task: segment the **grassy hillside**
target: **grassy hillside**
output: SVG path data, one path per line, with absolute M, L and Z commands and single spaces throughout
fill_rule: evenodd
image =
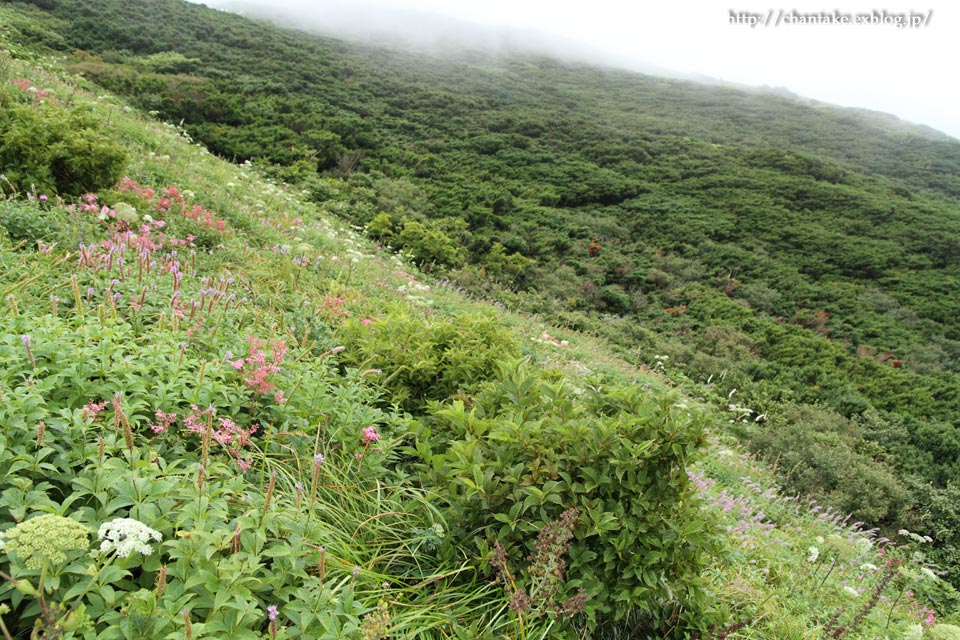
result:
M 738 437 L 783 470 L 786 485 L 890 531 L 919 528 L 935 538 L 935 556 L 956 581 L 960 564 L 960 514 L 957 505 L 960 310 L 954 297 L 960 260 L 960 143 L 888 117 L 732 88 L 711 87 L 535 58 L 492 58 L 475 55 L 452 61 L 345 44 L 182 3 L 59 0 L 23 5 L 9 24 L 14 42 L 62 52 L 69 67 L 184 129 L 222 158 L 254 162 L 274 177 L 298 186 L 312 202 L 362 227 L 381 244 L 409 253 L 423 269 L 553 323 L 607 338 L 623 359 L 652 368 L 668 356 L 671 372 L 704 385 L 697 393 L 730 410 Z
M 311 175 L 297 188 L 266 179 L 253 166 L 217 159 L 174 125 L 160 123 L 82 77 L 63 74 L 64 59 L 38 52 L 65 26 L 28 7 L 1 6 L 6 54 L 0 56 L 0 135 L 2 139 L 0 378 L 0 573 L 0 616 L 7 637 L 162 638 L 538 638 L 699 637 L 800 638 L 953 637 L 957 598 L 930 561 L 938 550 L 921 535 L 903 532 L 893 542 L 830 508 L 780 492 L 772 475 L 729 440 L 727 420 L 747 417 L 727 387 L 694 387 L 669 357 L 615 358 L 616 344 L 468 299 L 456 288 L 360 237 L 348 224 L 380 185 L 383 197 L 420 197 L 402 179 L 360 170 L 342 179 Z M 450 236 L 421 217 L 424 246 L 445 248 Z M 499 292 L 521 308 L 539 294 Z M 850 423 L 833 416 L 837 435 L 853 440 Z M 800 406 L 796 423 L 824 418 Z M 674 387 L 678 383 L 705 396 L 695 400 Z M 503 251 L 502 263 L 531 266 Z M 829 430 L 822 447 L 834 456 Z

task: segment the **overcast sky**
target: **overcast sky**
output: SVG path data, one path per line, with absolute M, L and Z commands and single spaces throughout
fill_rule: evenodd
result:
M 925 124 L 960 138 L 960 8 L 960 3 L 944 0 L 921 0 L 928 4 L 912 4 L 891 0 L 889 5 L 845 1 L 781 0 L 680 0 L 655 2 L 602 0 L 579 2 L 539 0 L 245 0 L 295 11 L 329 27 L 331 34 L 362 35 L 397 28 L 400 36 L 431 42 L 465 38 L 462 27 L 467 24 L 512 28 L 514 35 L 526 31 L 535 42 L 553 42 L 553 48 L 640 70 L 660 69 L 688 75 L 700 74 L 737 83 L 784 87 L 800 95 L 840 105 L 862 107 L 895 114 L 905 120 Z M 812 13 L 838 15 L 850 22 L 818 25 L 790 21 Z M 750 26 L 743 15 L 739 24 L 731 21 L 731 14 L 754 14 L 772 24 Z M 900 28 L 890 22 L 902 15 L 926 25 Z M 210 6 L 223 6 L 229 0 L 204 0 Z M 870 23 L 857 24 L 860 14 L 871 14 Z

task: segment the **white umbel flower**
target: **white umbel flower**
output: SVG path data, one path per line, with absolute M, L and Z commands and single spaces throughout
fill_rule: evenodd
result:
M 117 518 L 109 522 L 102 524 L 98 531 L 98 539 L 102 540 L 100 551 L 105 552 L 116 551 L 117 557 L 127 557 L 135 551 L 145 555 L 150 555 L 153 550 L 149 543 L 153 540 L 159 542 L 163 538 L 159 532 L 148 527 L 140 521 L 129 518 Z

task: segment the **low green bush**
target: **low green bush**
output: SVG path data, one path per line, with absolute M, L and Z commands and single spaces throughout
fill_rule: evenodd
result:
M 126 152 L 106 135 L 94 117 L 83 108 L 67 106 L 51 99 L 38 103 L 20 103 L 9 97 L 0 99 L 0 169 L 15 189 L 22 192 L 35 191 L 40 194 L 58 193 L 62 196 L 76 196 L 112 185 L 120 178 L 127 161 Z
M 909 492 L 892 470 L 866 453 L 867 445 L 856 424 L 828 410 L 808 406 L 787 408 L 782 421 L 756 426 L 750 439 L 750 446 L 779 467 L 787 488 L 816 498 L 860 519 L 873 523 L 897 522 L 908 503 Z
M 513 567 L 516 584 L 506 590 L 515 609 L 524 603 L 517 593 L 522 587 L 536 609 L 544 563 L 537 533 L 577 514 L 568 558 L 552 558 L 566 563 L 565 582 L 555 585 L 555 602 L 569 604 L 582 588 L 589 599 L 584 604 L 591 628 L 629 619 L 639 622 L 636 628 L 670 638 L 710 623 L 709 604 L 699 572 L 714 539 L 692 493 L 686 470 L 704 440 L 705 419 L 701 411 L 672 394 L 654 395 L 641 386 L 596 386 L 579 390 L 535 372 L 521 361 L 502 366 L 499 380 L 488 385 L 469 409 L 461 400 L 434 406 L 433 420 L 419 432 L 413 450 L 422 461 L 419 470 L 426 486 L 443 487 L 448 507 L 446 518 L 467 546 L 472 542 L 480 555 Z M 495 560 L 502 547 L 506 559 Z M 559 606 L 558 625 L 564 620 Z
M 454 317 L 414 310 L 404 305 L 395 305 L 379 316 L 351 318 L 337 331 L 341 342 L 346 348 L 340 358 L 344 364 L 369 371 L 381 370 L 388 400 L 412 412 L 421 412 L 425 403 L 431 400 L 443 400 L 457 393 L 468 393 L 476 389 L 479 384 L 493 376 L 499 360 L 518 355 L 517 340 L 491 314 L 465 314 Z

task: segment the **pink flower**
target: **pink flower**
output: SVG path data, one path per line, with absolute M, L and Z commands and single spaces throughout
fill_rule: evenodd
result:
M 183 423 L 187 430 L 193 433 L 203 434 L 206 430 L 206 421 L 202 416 L 214 414 L 214 407 L 211 406 L 202 411 L 195 405 L 191 405 L 191 413 L 184 417 Z
M 377 432 L 375 427 L 371 425 L 363 429 L 361 435 L 361 440 L 364 445 L 369 445 L 373 442 L 380 440 L 383 437 Z
M 237 464 L 242 474 L 249 470 L 252 466 L 252 461 L 242 458 L 237 458 Z
M 376 322 L 376 318 L 364 318 L 359 322 L 364 326 L 368 326 L 373 323 Z
M 105 407 L 106 403 L 104 400 L 103 402 L 91 402 L 84 406 L 82 410 L 82 414 L 85 419 L 94 420 Z
M 161 410 L 157 410 L 155 413 L 156 419 L 156 423 L 150 423 L 150 429 L 156 434 L 164 433 L 171 426 L 176 422 L 178 416 L 174 413 L 166 413 Z
M 231 366 L 237 370 L 242 370 L 244 365 L 244 361 L 243 359 L 239 359 L 230 363 Z

